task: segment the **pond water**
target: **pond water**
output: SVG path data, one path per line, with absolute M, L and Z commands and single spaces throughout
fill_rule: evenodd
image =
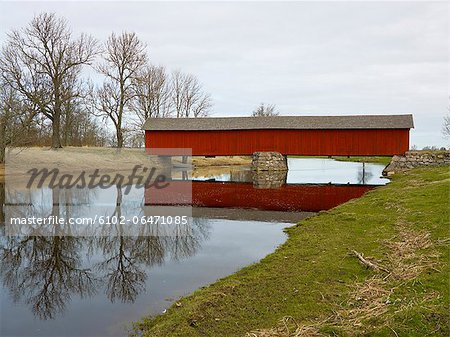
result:
M 385 165 L 368 163 L 338 161 L 331 159 L 293 158 L 288 158 L 288 170 L 285 183 L 290 184 L 354 184 L 377 185 L 384 185 L 390 181 L 381 175 Z M 249 168 L 231 167 L 227 170 L 222 168 L 221 172 L 215 172 L 211 169 L 194 171 L 194 175 L 193 179 L 200 180 L 214 179 L 218 181 L 233 181 L 252 182 L 251 173 Z
M 3 251 L 2 274 L 3 287 L 1 293 L 1 336 L 124 336 L 131 321 L 139 320 L 145 314 L 159 314 L 176 299 L 260 259 L 272 251 L 286 239 L 282 230 L 287 224 L 246 221 L 197 219 L 194 238 L 119 237 L 90 238 L 70 237 L 45 237 L 39 241 L 27 237 L 2 240 Z
M 1 281 L 0 336 L 124 336 L 132 323 L 145 315 L 161 313 L 180 297 L 263 258 L 287 239 L 282 229 L 314 212 L 331 208 L 359 196 L 378 185 L 386 184 L 387 180 L 380 177 L 383 165 L 364 164 L 321 159 L 289 158 L 289 173 L 262 177 L 242 168 L 221 168 L 208 171 L 202 170 L 192 173 L 192 190 L 193 220 L 187 226 L 189 235 L 103 236 L 96 237 L 56 236 L 35 237 L 31 236 L 0 236 Z M 57 204 L 59 213 L 85 216 L 100 210 L 107 214 L 119 213 L 128 216 L 140 214 L 150 204 L 147 191 L 136 189 L 125 195 L 116 187 L 108 189 L 98 189 L 59 193 L 46 188 L 24 191 L 6 190 L 6 200 L 0 203 L 26 205 L 23 211 L 27 216 L 33 215 L 51 214 Z M 186 183 L 173 174 L 174 185 Z

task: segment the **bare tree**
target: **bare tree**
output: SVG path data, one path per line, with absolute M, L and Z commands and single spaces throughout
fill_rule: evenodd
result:
M 272 104 L 265 105 L 265 103 L 261 103 L 252 113 L 251 117 L 259 117 L 278 116 L 280 112 L 276 111 L 276 106 Z
M 132 87 L 134 96 L 129 105 L 130 109 L 137 118 L 138 127 L 140 128 L 147 119 L 151 117 L 166 117 L 170 116 L 172 103 L 170 99 L 171 91 L 170 84 L 170 80 L 163 66 L 157 66 L 149 65 L 139 72 L 132 82 Z
M 73 39 L 71 31 L 64 19 L 58 18 L 55 14 L 43 13 L 34 17 L 30 24 L 26 28 L 11 31 L 0 56 L 0 68 L 4 81 L 21 95 L 21 99 L 36 107 L 38 112 L 50 120 L 52 124 L 52 148 L 61 148 L 60 132 L 62 108 L 65 101 L 71 96 L 76 94 L 67 90 L 67 84 L 78 80 L 82 65 L 91 64 L 98 50 L 96 41 L 92 37 L 82 34 L 78 39 Z
M 446 115 L 445 117 L 444 115 L 444 121 L 442 129 L 442 134 L 443 132 L 444 137 L 449 138 L 450 138 L 450 115 Z
M 21 101 L 20 94 L 6 83 L 0 77 L 0 163 L 4 163 L 5 157 L 6 147 L 19 146 L 23 147 L 29 145 L 35 141 L 39 125 L 36 117 L 37 113 L 35 107 L 26 104 L 27 102 Z
M 17 114 L 15 105 L 17 101 L 16 102 L 15 92 L 9 87 L 0 82 L 1 87 L 0 88 L 0 163 L 5 163 L 5 152 L 6 148 L 11 142 L 11 126 L 14 119 L 14 115 Z
M 212 103 L 210 95 L 204 92 L 201 85 L 197 79 L 197 78 L 192 75 L 183 73 L 179 71 L 174 71 L 172 75 L 172 102 L 175 116 L 178 118 L 197 117 L 204 117 L 209 115 L 212 105 Z
M 135 33 L 123 32 L 121 35 L 111 34 L 105 45 L 106 50 L 103 58 L 103 62 L 98 66 L 98 70 L 106 77 L 105 81 L 100 89 L 98 89 L 96 97 L 98 114 L 112 121 L 116 131 L 117 145 L 119 148 L 123 147 L 124 139 L 124 112 L 134 95 L 132 88 L 132 83 L 134 79 L 147 63 L 146 45 L 140 41 Z

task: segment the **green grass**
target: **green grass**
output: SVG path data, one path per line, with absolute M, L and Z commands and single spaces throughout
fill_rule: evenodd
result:
M 389 164 L 392 158 L 392 157 L 370 156 L 334 156 L 330 157 L 326 156 L 290 156 L 288 157 L 295 158 L 302 158 L 323 159 L 327 159 L 329 158 L 334 159 L 338 161 L 355 162 L 360 162 L 373 163 L 387 165 Z
M 349 255 L 349 250 L 356 250 L 385 263 L 388 249 L 384 242 L 398 236 L 398 222 L 407 222 L 412 230 L 429 232 L 434 242 L 446 242 L 423 251 L 424 256 L 436 252 L 440 254 L 440 266 L 421 273 L 414 281 L 400 282 L 389 284 L 396 289 L 390 296 L 393 302 L 385 316 L 365 320 L 364 326 L 354 330 L 318 324 L 323 335 L 356 336 L 394 336 L 393 330 L 400 336 L 440 336 L 449 335 L 449 250 L 448 246 L 449 226 L 448 208 L 450 174 L 447 166 L 412 170 L 402 175 L 396 175 L 390 184 L 371 191 L 361 198 L 347 203 L 287 229 L 288 237 L 286 242 L 266 258 L 182 299 L 163 315 L 145 318 L 135 326 L 147 336 L 243 336 L 251 330 L 276 327 L 284 316 L 292 316 L 299 323 L 310 324 L 347 308 L 356 283 L 366 280 L 376 274 Z M 399 310 L 401 303 L 408 304 L 405 310 Z
M 352 156 L 348 157 L 342 156 L 334 156 L 332 158 L 338 161 L 345 161 L 360 162 L 373 163 L 387 165 L 389 164 L 392 158 L 392 157 L 369 156 L 368 157 L 358 156 Z

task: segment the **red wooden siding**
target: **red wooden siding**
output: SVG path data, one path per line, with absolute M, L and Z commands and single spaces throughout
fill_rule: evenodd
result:
M 314 155 L 335 156 L 339 155 L 368 156 L 378 155 L 383 156 L 389 156 L 405 153 L 409 148 L 409 129 L 337 129 L 317 130 L 267 129 L 259 130 L 238 130 L 178 131 L 167 130 L 161 131 L 145 130 L 146 148 L 192 148 L 192 155 L 196 156 L 247 155 L 260 151 L 275 151 L 287 155 Z
M 374 188 L 374 186 L 366 185 L 318 185 L 286 184 L 277 189 L 263 189 L 255 188 L 249 183 L 194 181 L 190 182 L 182 181 L 171 181 L 169 186 L 163 189 L 148 188 L 145 192 L 145 205 L 190 205 L 204 207 L 246 208 L 281 211 L 303 211 L 316 212 L 333 208 L 352 199 L 361 197 L 366 192 Z M 188 191 L 192 182 L 192 201 L 187 202 L 191 195 L 180 195 L 180 191 Z

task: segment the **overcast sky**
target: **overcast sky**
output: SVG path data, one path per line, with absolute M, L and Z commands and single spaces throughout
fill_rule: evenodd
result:
M 261 102 L 276 104 L 281 115 L 324 115 L 413 113 L 416 127 L 412 134 L 411 143 L 421 147 L 428 145 L 448 146 L 450 141 L 443 138 L 441 132 L 443 117 L 448 111 L 449 82 L 448 78 L 449 6 L 447 2 L 429 2 L 294 2 L 276 3 L 264 2 L 198 3 L 122 2 L 20 2 L 0 3 L 0 43 L 5 40 L 7 31 L 25 26 L 35 14 L 45 11 L 52 12 L 67 18 L 75 33 L 86 32 L 103 41 L 111 32 L 134 31 L 148 44 L 148 51 L 151 62 L 194 74 L 199 78 L 207 92 L 211 93 L 214 103 L 213 116 L 246 116 Z

